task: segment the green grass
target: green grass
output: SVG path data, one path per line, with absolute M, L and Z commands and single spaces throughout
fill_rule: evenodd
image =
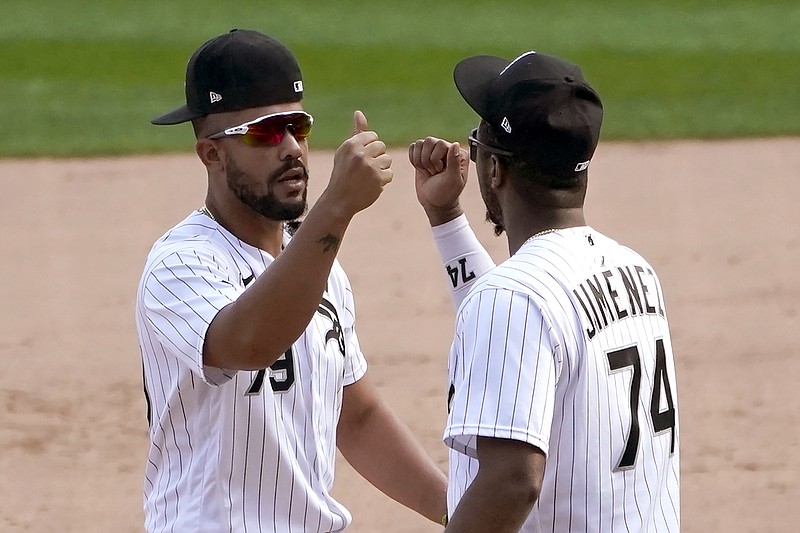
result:
M 231 3 L 207 0 L 149 2 L 78 0 L 6 1 L 0 21 L 0 115 L 6 119 L 0 134 L 0 156 L 79 156 L 191 150 L 191 126 L 154 127 L 149 119 L 182 103 L 185 61 L 201 42 L 232 27 L 256 28 L 280 39 L 296 53 L 304 73 L 305 105 L 317 120 L 310 142 L 314 148 L 333 148 L 349 133 L 353 109 L 364 109 L 371 124 L 390 145 L 402 145 L 427 133 L 462 140 L 477 119 L 452 86 L 452 66 L 470 54 L 487 53 L 512 58 L 531 48 L 579 63 L 605 103 L 604 139 L 709 138 L 800 135 L 800 4 L 796 1 L 731 0 L 646 2 L 638 0 L 568 1 L 533 0 L 475 1 L 440 0 L 275 2 L 262 0 Z

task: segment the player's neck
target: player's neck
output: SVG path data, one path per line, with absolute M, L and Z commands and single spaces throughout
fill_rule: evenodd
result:
M 586 223 L 582 207 L 564 208 L 550 209 L 542 208 L 535 210 L 530 209 L 523 211 L 511 212 L 504 216 L 509 249 L 509 254 L 513 255 L 525 242 L 533 236 L 550 230 L 584 226 Z
M 283 247 L 284 229 L 284 222 L 268 219 L 248 209 L 222 208 L 207 197 L 205 207 L 210 216 L 223 227 L 240 240 L 252 246 L 260 249 L 268 253 L 273 257 L 277 257 Z
M 284 230 L 284 223 L 263 218 L 254 225 L 243 226 L 235 235 L 241 240 L 268 253 L 275 259 L 281 251 L 283 246 Z
M 508 240 L 509 252 L 512 256 L 523 244 L 535 234 L 552 230 L 586 225 L 583 208 L 586 190 L 584 177 L 573 187 L 562 189 L 554 189 L 538 183 L 528 183 L 521 192 L 513 187 L 503 187 L 498 191 L 497 198 L 503 213 L 503 220 Z

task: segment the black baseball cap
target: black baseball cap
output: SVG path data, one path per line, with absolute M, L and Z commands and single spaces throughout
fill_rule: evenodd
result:
M 169 125 L 181 123 L 210 114 L 284 103 L 298 102 L 302 99 L 303 86 L 300 68 L 293 54 L 282 43 L 257 31 L 234 29 L 229 32 L 209 40 L 199 47 L 187 62 L 185 85 L 186 104 L 151 121 L 154 125 Z
M 561 176 L 573 175 L 587 168 L 597 146 L 604 111 L 599 96 L 585 80 L 579 67 L 556 57 L 530 51 L 511 61 L 496 56 L 482 55 L 467 58 L 459 62 L 454 69 L 454 81 L 461 95 L 477 114 L 490 125 L 499 143 L 517 157 L 532 162 L 541 170 Z

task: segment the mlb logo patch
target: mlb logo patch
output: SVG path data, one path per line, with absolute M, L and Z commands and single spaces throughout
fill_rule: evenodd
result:
M 299 80 L 293 83 L 294 91 L 297 92 L 302 92 L 303 90 L 303 82 Z

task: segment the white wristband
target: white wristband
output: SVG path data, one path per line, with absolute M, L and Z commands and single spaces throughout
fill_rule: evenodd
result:
M 433 237 L 443 263 L 456 310 L 476 280 L 496 265 L 478 240 L 467 221 L 466 215 L 462 215 L 446 223 L 432 227 Z

